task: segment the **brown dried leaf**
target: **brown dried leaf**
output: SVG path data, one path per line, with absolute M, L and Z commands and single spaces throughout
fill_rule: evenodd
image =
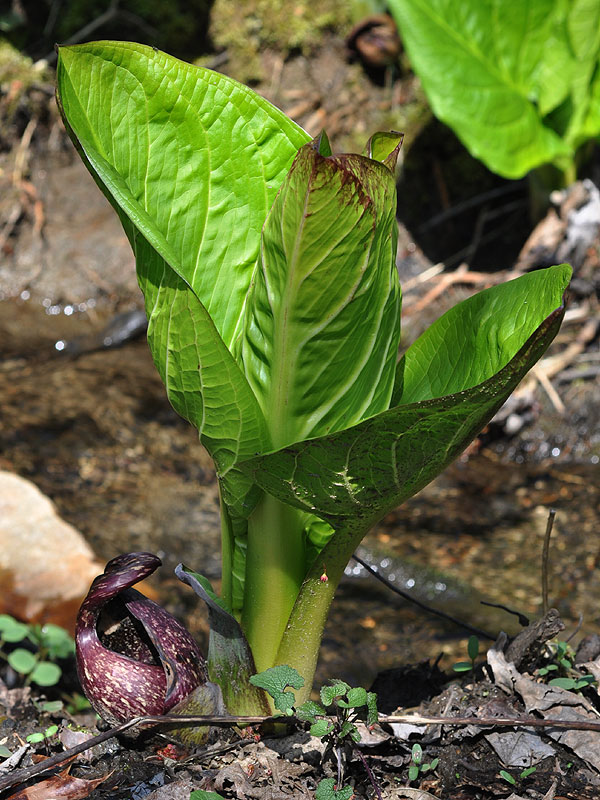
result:
M 71 776 L 66 769 L 57 775 L 21 790 L 11 796 L 6 800 L 82 800 L 88 797 L 93 790 L 110 776 L 112 772 L 100 778 L 88 780 Z

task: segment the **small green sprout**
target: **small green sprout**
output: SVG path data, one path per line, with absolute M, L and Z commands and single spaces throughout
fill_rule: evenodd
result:
M 414 782 L 418 777 L 420 773 L 424 773 L 435 770 L 439 762 L 439 758 L 434 758 L 431 762 L 423 763 L 423 753 L 421 745 L 417 743 L 414 743 L 412 748 L 411 755 L 411 764 L 409 767 L 408 777 L 410 782 Z
M 469 672 L 475 670 L 475 661 L 479 653 L 479 639 L 475 634 L 469 637 L 467 648 L 467 651 L 470 661 L 463 661 L 455 663 L 452 668 L 456 672 Z
M 549 686 L 556 686 L 568 690 L 576 692 L 596 683 L 594 676 L 590 674 L 581 675 L 574 664 L 575 656 L 574 652 L 567 642 L 560 640 L 549 644 L 551 662 L 537 670 L 537 676 L 542 677 L 553 675 L 557 676 L 547 681 Z
M 74 640 L 67 631 L 55 625 L 24 624 L 5 614 L 0 614 L 0 657 L 8 663 L 13 670 L 24 678 L 25 685 L 32 683 L 42 687 L 55 686 L 62 675 L 61 667 L 54 662 L 70 657 L 75 651 Z M 35 653 L 23 647 L 18 647 L 9 652 L 4 649 L 6 644 L 16 644 L 28 640 L 36 647 Z
M 310 724 L 310 734 L 326 742 L 325 754 L 331 751 L 335 752 L 338 768 L 337 781 L 332 778 L 321 781 L 317 789 L 316 800 L 349 800 L 353 793 L 352 787 L 343 785 L 342 751 L 352 750 L 353 745 L 362 739 L 356 723 L 361 721 L 370 726 L 377 722 L 378 716 L 375 693 L 368 692 L 362 687 L 353 688 L 343 680 L 334 679 L 320 690 L 320 703 L 309 700 L 296 707 L 294 693 L 288 688 L 299 689 L 304 685 L 304 681 L 294 668 L 284 665 L 270 668 L 250 678 L 251 683 L 264 689 L 273 699 L 275 708 L 288 716 L 294 715 L 298 719 Z M 373 783 L 373 775 L 361 756 L 369 777 Z
M 36 744 L 44 741 L 50 739 L 56 735 L 58 731 L 58 726 L 54 724 L 47 728 L 44 732 L 36 732 L 31 734 L 26 737 L 26 741 L 32 744 Z
M 499 775 L 508 783 L 513 786 L 517 785 L 517 780 L 512 774 L 505 770 L 500 770 Z M 522 770 L 519 775 L 519 779 L 522 781 L 524 780 L 536 772 L 537 768 L 535 766 L 531 766 Z

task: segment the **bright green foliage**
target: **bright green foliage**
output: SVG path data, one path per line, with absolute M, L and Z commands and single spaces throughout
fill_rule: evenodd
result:
M 475 668 L 475 661 L 479 653 L 479 640 L 477 636 L 473 635 L 469 637 L 467 648 L 467 651 L 470 661 L 463 661 L 455 663 L 452 668 L 456 672 L 464 672 L 473 671 Z
M 0 614 L 0 658 L 4 658 L 15 671 L 24 677 L 26 684 L 33 683 L 44 687 L 56 685 L 62 674 L 61 668 L 55 661 L 74 655 L 75 650 L 74 641 L 68 632 L 56 625 L 48 624 L 42 626 L 35 624 L 24 624 L 5 614 Z M 35 647 L 35 652 L 24 648 L 16 648 L 5 654 L 2 649 L 5 643 L 13 644 L 24 641 L 27 638 Z
M 225 76 L 191 66 L 140 44 L 102 42 L 60 48 L 57 74 L 59 103 L 68 129 L 87 166 L 117 212 L 133 247 L 149 320 L 148 342 L 174 408 L 197 428 L 216 465 L 221 494 L 223 581 L 220 599 L 193 572 L 178 572 L 208 603 L 212 629 L 208 660 L 230 711 L 264 710 L 265 693 L 248 683 L 250 673 L 289 663 L 306 679 L 298 697 L 308 698 L 327 610 L 350 554 L 374 523 L 436 476 L 478 433 L 549 344 L 559 328 L 570 271 L 564 264 L 489 290 L 454 308 L 412 345 L 398 365 L 400 291 L 395 263 L 396 239 L 394 170 L 402 138 L 396 133 L 375 133 L 362 155 L 333 155 L 325 134 L 310 142 L 305 132 L 258 95 Z M 235 666 L 236 690 L 227 679 L 227 659 Z M 255 694 L 237 691 L 244 681 Z
M 430 762 L 423 762 L 423 753 L 421 745 L 418 742 L 412 745 L 411 756 L 411 763 L 408 772 L 409 781 L 412 782 L 416 780 L 420 774 L 435 770 L 439 762 L 439 758 L 435 758 Z
M 26 737 L 26 741 L 32 744 L 40 743 L 47 739 L 50 739 L 58 733 L 58 726 L 54 724 L 50 726 L 43 732 L 36 732 L 31 734 Z
M 189 800 L 225 800 L 219 793 L 208 791 L 202 790 L 195 790 L 191 792 Z
M 576 151 L 583 142 L 600 134 L 600 0 L 390 0 L 389 7 L 397 22 L 414 70 L 420 78 L 436 116 L 452 128 L 474 156 L 481 159 L 490 169 L 508 178 L 520 178 L 533 168 L 551 163 L 572 174 Z
M 596 680 L 592 674 L 581 674 L 575 664 L 575 653 L 566 641 L 559 640 L 549 645 L 551 661 L 537 670 L 537 675 L 541 677 L 555 675 L 548 681 L 549 685 L 572 691 L 577 691 L 596 684 Z
M 350 786 L 343 787 L 338 789 L 334 778 L 328 778 L 320 781 L 315 794 L 315 800 L 350 800 L 353 796 L 354 792 L 352 787 Z
M 270 668 L 259 674 L 250 677 L 250 683 L 265 690 L 273 699 L 274 703 L 276 709 L 288 715 L 292 715 L 295 698 L 294 692 L 288 691 L 288 688 L 299 689 L 303 687 L 305 682 L 303 677 L 298 674 L 296 670 L 286 665 L 280 665 L 276 667 Z

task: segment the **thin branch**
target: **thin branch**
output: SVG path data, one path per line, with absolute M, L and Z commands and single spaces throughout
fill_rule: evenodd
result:
M 298 721 L 293 717 L 271 716 L 238 716 L 166 715 L 139 717 L 112 728 L 44 761 L 23 769 L 14 771 L 0 779 L 0 791 L 25 782 L 40 774 L 63 764 L 78 755 L 109 739 L 136 728 L 141 730 L 159 727 L 181 727 L 185 725 L 210 725 L 226 727 Z M 583 720 L 545 719 L 534 717 L 432 717 L 415 714 L 380 716 L 378 721 L 383 724 L 406 723 L 421 725 L 478 726 L 476 727 L 556 728 L 570 730 L 583 730 L 600 732 L 600 721 Z
M 229 727 L 241 725 L 256 725 L 272 721 L 281 723 L 282 717 L 246 716 L 167 715 L 138 717 L 111 728 L 65 751 L 24 769 L 9 773 L 6 777 L 0 777 L 0 792 L 7 788 L 27 781 L 31 778 L 43 772 L 61 765 L 78 755 L 110 739 L 136 728 L 143 730 L 161 726 L 210 725 L 222 727 Z
M 415 725 L 453 725 L 464 726 L 471 725 L 479 727 L 508 727 L 525 728 L 529 727 L 546 728 L 556 728 L 570 730 L 580 730 L 600 732 L 600 721 L 584 720 L 572 720 L 549 718 L 542 719 L 535 717 L 498 717 L 429 717 L 415 714 L 399 715 L 386 716 L 380 715 L 379 722 L 388 724 L 395 723 L 407 723 Z
M 550 538 L 556 513 L 556 509 L 550 509 L 548 513 L 548 518 L 545 532 L 542 555 L 541 575 L 542 585 L 542 599 L 543 615 L 547 613 L 549 607 L 548 596 L 548 572 L 549 550 Z
M 353 554 L 352 558 L 388 588 L 409 602 L 430 613 L 451 622 L 469 632 L 491 641 L 495 641 L 497 636 L 458 619 L 441 610 L 431 607 L 395 586 L 382 575 L 357 555 Z

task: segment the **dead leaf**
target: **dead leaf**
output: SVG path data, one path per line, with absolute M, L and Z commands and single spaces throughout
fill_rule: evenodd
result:
M 71 776 L 66 769 L 57 775 L 21 790 L 11 796 L 6 800 L 82 800 L 88 797 L 93 790 L 110 776 L 112 772 L 100 778 L 88 780 Z
M 509 694 L 516 693 L 521 697 L 528 713 L 538 712 L 542 717 L 576 721 L 589 719 L 598 721 L 597 712 L 584 696 L 561 688 L 537 682 L 521 674 L 512 663 L 507 662 L 504 653 L 494 647 L 488 651 L 488 662 L 492 669 L 495 683 Z M 580 758 L 596 771 L 600 772 L 600 742 L 597 735 L 591 731 L 546 729 L 545 734 L 570 749 Z

